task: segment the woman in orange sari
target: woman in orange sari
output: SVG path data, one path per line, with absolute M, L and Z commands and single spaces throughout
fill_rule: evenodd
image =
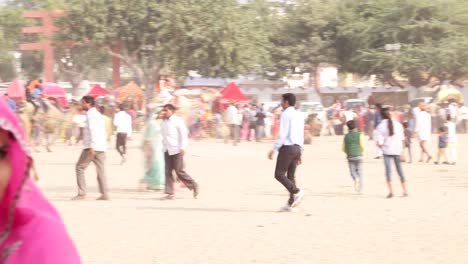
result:
M 281 113 L 280 112 L 279 108 L 277 108 L 273 110 L 273 120 L 272 133 L 273 139 L 276 139 L 278 135 L 279 131 L 279 122 Z

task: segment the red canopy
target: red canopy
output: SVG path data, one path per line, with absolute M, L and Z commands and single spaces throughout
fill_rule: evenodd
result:
M 242 92 L 235 82 L 230 82 L 222 92 L 221 101 L 223 103 L 228 103 L 232 101 L 237 101 L 235 102 L 244 101 L 248 101 L 248 99 Z
M 8 86 L 7 91 L 8 94 L 10 98 L 15 99 L 25 99 L 25 88 L 21 82 L 20 80 L 16 79 Z
M 68 107 L 68 103 L 64 89 L 59 86 L 58 84 L 54 83 L 45 83 L 41 85 L 42 87 L 42 95 L 45 97 L 51 97 L 55 98 L 61 102 L 62 107 Z
M 93 87 L 88 94 L 89 95 L 94 97 L 95 98 L 102 96 L 111 95 L 111 93 L 107 90 L 101 87 L 101 86 L 97 84 L 93 86 Z

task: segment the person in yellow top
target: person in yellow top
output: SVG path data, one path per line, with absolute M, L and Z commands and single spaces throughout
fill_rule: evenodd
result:
M 348 134 L 344 137 L 342 150 L 346 153 L 349 167 L 351 176 L 354 182 L 354 187 L 356 192 L 362 192 L 362 157 L 364 150 L 364 135 L 356 130 L 356 125 L 354 120 L 349 120 L 346 124 L 349 130 Z

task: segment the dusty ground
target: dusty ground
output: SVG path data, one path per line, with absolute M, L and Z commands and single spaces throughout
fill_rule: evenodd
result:
M 463 136 L 459 147 L 460 159 L 456 166 L 425 164 L 411 164 L 403 166 L 409 182 L 410 197 L 386 200 L 383 161 L 372 159 L 373 146 L 369 143 L 364 164 L 365 189 L 361 196 L 354 193 L 341 147 L 341 137 L 323 137 L 306 147 L 304 162 L 298 172 L 299 186 L 308 193 L 298 213 L 277 213 L 278 208 L 286 203 L 287 196 L 285 190 L 273 177 L 274 163 L 266 159 L 266 153 L 272 147 L 270 143 L 243 143 L 236 147 L 213 141 L 191 142 L 187 157 L 188 170 L 201 185 L 201 199 L 193 200 L 190 192 L 184 188 L 179 191 L 179 199 L 172 201 L 160 201 L 161 193 L 142 193 L 137 191 L 138 181 L 143 175 L 143 163 L 138 140 L 131 142 L 129 163 L 120 167 L 118 155 L 113 148 L 108 155 L 108 176 L 112 201 L 100 202 L 93 200 L 98 196 L 94 168 L 88 168 L 89 200 L 77 202 L 68 200 L 76 193 L 74 165 L 80 153 L 80 147 L 57 146 L 54 153 L 35 153 L 42 179 L 40 185 L 45 193 L 60 211 L 71 235 L 76 243 L 85 264 L 128 264 L 133 263 L 182 264 L 307 263 L 355 263 L 364 264 L 437 263 L 468 264 L 468 138 Z M 394 180 L 396 195 L 401 193 L 398 182 Z

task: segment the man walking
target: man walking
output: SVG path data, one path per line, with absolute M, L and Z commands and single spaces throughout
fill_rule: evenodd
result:
M 120 155 L 122 159 L 121 164 L 124 164 L 126 161 L 126 146 L 127 138 L 131 137 L 132 133 L 132 119 L 130 115 L 126 112 L 123 103 L 119 107 L 120 111 L 114 116 L 114 122 L 113 122 L 117 132 L 116 139 L 116 148 Z
M 374 117 L 374 128 L 372 137 L 375 143 L 376 149 L 376 155 L 374 159 L 379 159 L 383 157 L 383 153 L 381 148 L 379 147 L 378 146 L 378 137 L 376 137 L 376 133 L 377 133 L 376 129 L 382 120 L 382 114 L 381 116 L 382 106 L 383 108 L 382 104 L 378 103 L 375 105 L 376 109 Z
M 252 130 L 255 134 L 255 137 L 258 141 L 257 128 L 257 106 L 255 105 L 251 105 L 249 111 L 249 126 L 247 136 L 247 140 L 250 141 L 251 141 L 252 135 Z
M 373 133 L 375 129 L 375 117 L 376 119 L 375 106 L 373 105 L 371 106 L 370 106 L 369 110 L 366 115 L 366 131 L 367 135 L 369 138 L 369 140 L 373 140 Z
M 256 114 L 256 131 L 255 133 L 256 137 L 256 141 L 259 142 L 265 137 L 265 121 L 266 115 L 263 111 L 263 108 L 260 108 Z
M 301 156 L 302 156 L 304 141 L 304 119 L 301 113 L 297 112 L 294 107 L 296 103 L 296 96 L 290 92 L 282 95 L 281 105 L 284 110 L 281 115 L 280 122 L 279 134 L 278 138 L 274 144 L 273 149 L 269 153 L 268 158 L 272 160 L 275 152 L 278 152 L 277 162 L 275 172 L 275 177 L 288 191 L 290 195 L 287 205 L 280 210 L 284 211 L 292 211 L 294 207 L 298 206 L 304 196 L 304 192 L 297 187 L 295 181 L 295 172 L 298 165 L 302 163 Z
M 239 141 L 239 129 L 238 125 L 239 117 L 239 112 L 233 100 L 230 105 L 226 110 L 226 122 L 228 125 L 230 129 L 230 134 L 231 138 L 233 141 L 233 145 L 236 146 Z
M 416 124 L 415 133 L 420 141 L 421 154 L 419 162 L 424 162 L 424 155 L 428 156 L 426 162 L 428 163 L 432 160 L 432 156 L 430 154 L 428 150 L 428 146 L 427 145 L 430 140 L 432 136 L 431 131 L 432 125 L 431 120 L 431 116 L 425 103 L 421 103 L 419 106 L 420 110 L 416 117 Z
M 165 154 L 166 183 L 165 192 L 167 195 L 164 199 L 174 200 L 175 199 L 173 171 L 175 171 L 178 178 L 188 189 L 193 191 L 193 195 L 195 199 L 198 197 L 199 191 L 199 186 L 193 179 L 184 169 L 184 159 L 185 151 L 188 145 L 188 130 L 183 120 L 179 117 L 174 115 L 176 109 L 174 105 L 170 104 L 166 104 L 162 110 L 164 119 L 162 126 L 163 145 Z
M 82 108 L 86 113 L 87 118 L 83 137 L 84 148 L 76 165 L 76 172 L 78 188 L 78 195 L 71 199 L 74 200 L 82 200 L 86 198 L 86 185 L 84 172 L 91 162 L 95 163 L 99 188 L 101 195 L 97 200 L 107 200 L 109 199 L 107 191 L 105 168 L 105 159 L 106 157 L 105 152 L 107 149 L 106 130 L 103 115 L 95 108 L 95 99 L 91 96 L 84 96 L 81 102 Z

